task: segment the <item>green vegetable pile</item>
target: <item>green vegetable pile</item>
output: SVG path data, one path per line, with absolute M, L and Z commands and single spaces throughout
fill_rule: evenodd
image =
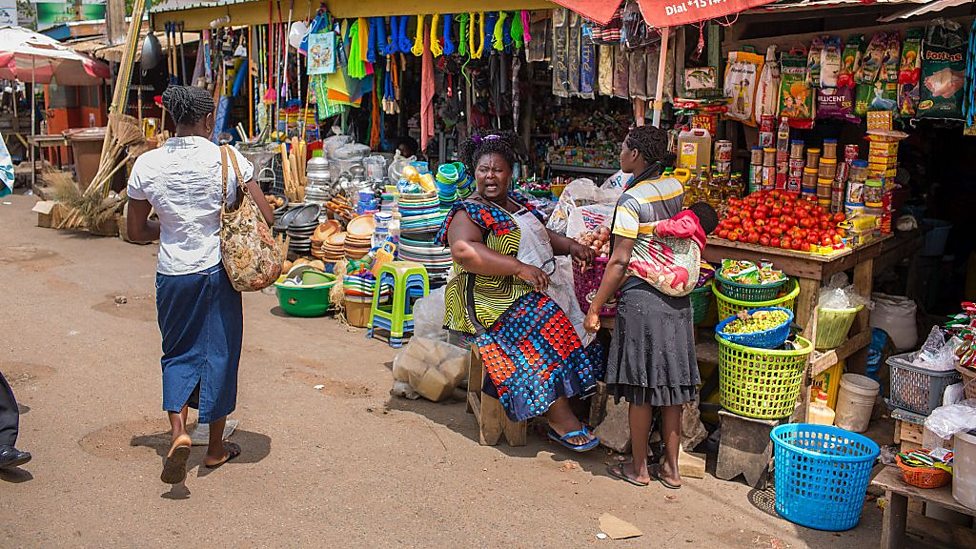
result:
M 757 311 L 751 314 L 745 311 L 741 311 L 737 314 L 737 318 L 724 326 L 723 333 L 732 334 L 747 334 L 765 331 L 779 326 L 788 320 L 789 316 L 785 311 Z

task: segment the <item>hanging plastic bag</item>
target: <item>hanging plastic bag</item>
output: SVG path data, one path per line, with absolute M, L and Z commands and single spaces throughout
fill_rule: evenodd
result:
M 820 85 L 820 80 L 822 53 L 824 48 L 825 39 L 830 37 L 822 37 L 818 36 L 813 38 L 812 42 L 807 54 L 806 69 L 806 82 L 815 87 Z
M 864 44 L 864 35 L 854 35 L 849 37 L 843 48 L 842 61 L 842 66 L 837 77 L 837 87 L 853 88 L 855 84 L 855 75 L 860 69 L 862 57 L 862 51 Z
M 927 29 L 922 54 L 922 84 L 918 114 L 919 118 L 961 119 L 966 65 L 966 39 L 961 25 L 951 20 L 935 19 Z
M 859 84 L 872 84 L 877 80 L 883 65 L 887 50 L 888 38 L 886 33 L 879 32 L 872 37 L 862 58 L 861 65 L 855 76 L 855 81 Z
M 767 115 L 775 116 L 778 110 L 779 103 L 780 67 L 776 57 L 776 45 L 770 45 L 767 49 L 765 60 L 759 78 L 755 100 L 755 110 L 753 114 L 753 120 L 761 120 L 762 116 Z
M 882 65 L 882 70 L 879 79 L 889 83 L 898 83 L 900 78 L 901 44 L 897 31 L 888 35 L 886 46 L 885 55 Z
M 736 120 L 748 125 L 755 126 L 755 100 L 757 84 L 764 62 L 764 58 L 758 54 L 738 51 L 728 53 L 728 61 L 726 69 L 724 90 L 725 96 L 731 98 L 726 115 L 729 119 Z
M 779 116 L 788 118 L 791 127 L 802 129 L 808 129 L 813 126 L 814 110 L 814 92 L 807 80 L 807 63 L 805 55 L 784 54 L 781 58 L 781 64 L 780 71 L 781 75 L 779 103 Z
M 840 37 L 834 36 L 829 37 L 825 37 L 820 59 L 819 85 L 823 88 L 831 88 L 837 86 L 838 78 L 842 65 L 842 43 Z

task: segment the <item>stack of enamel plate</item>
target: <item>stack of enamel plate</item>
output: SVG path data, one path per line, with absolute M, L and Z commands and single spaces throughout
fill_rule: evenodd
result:
M 367 255 L 372 247 L 372 239 L 376 224 L 372 214 L 365 214 L 352 219 L 347 226 L 347 234 L 344 245 L 344 252 L 347 259 L 360 259 Z
M 363 270 L 357 273 L 347 274 L 343 279 L 343 285 L 346 302 L 368 303 L 372 301 L 373 295 L 375 288 L 375 277 L 367 270 Z M 388 298 L 392 292 L 390 286 L 385 286 L 381 297 Z
M 398 251 L 398 258 L 405 261 L 412 261 L 422 264 L 427 270 L 431 288 L 437 288 L 446 283 L 448 272 L 452 265 L 452 257 L 449 249 L 427 239 L 417 239 L 401 236 Z
M 343 232 L 336 232 L 325 238 L 321 248 L 321 259 L 328 263 L 334 263 L 343 259 L 345 256 L 344 246 L 347 233 Z
M 338 221 L 333 220 L 329 220 L 318 225 L 311 237 L 311 255 L 319 259 L 326 260 L 324 246 L 328 238 L 340 232 L 341 227 Z
M 294 253 L 300 256 L 305 256 L 310 255 L 312 245 L 311 238 L 316 229 L 319 225 L 318 219 L 321 212 L 320 206 L 316 204 L 308 204 L 294 210 L 295 214 L 290 220 L 287 226 L 287 234 L 290 238 L 289 250 Z M 282 217 L 283 223 L 291 212 Z
M 400 194 L 397 199 L 398 207 L 401 217 L 400 228 L 401 234 L 431 234 L 436 232 L 444 221 L 447 212 L 440 209 L 441 202 L 436 192 Z

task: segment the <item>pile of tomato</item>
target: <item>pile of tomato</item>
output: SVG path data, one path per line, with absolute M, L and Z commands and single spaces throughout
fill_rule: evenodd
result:
M 842 248 L 844 231 L 837 226 L 846 219 L 843 213 L 831 213 L 818 204 L 816 200 L 780 190 L 754 192 L 743 198 L 732 198 L 728 200 L 725 214 L 713 235 L 727 240 L 800 251 L 811 251 L 815 248 Z

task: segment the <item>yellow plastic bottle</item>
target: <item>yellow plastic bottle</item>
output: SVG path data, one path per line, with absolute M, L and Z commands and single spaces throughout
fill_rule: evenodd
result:
M 827 404 L 827 395 L 822 391 L 817 390 L 816 398 L 811 404 L 808 411 L 808 423 L 826 425 L 834 425 L 835 411 L 830 408 Z

